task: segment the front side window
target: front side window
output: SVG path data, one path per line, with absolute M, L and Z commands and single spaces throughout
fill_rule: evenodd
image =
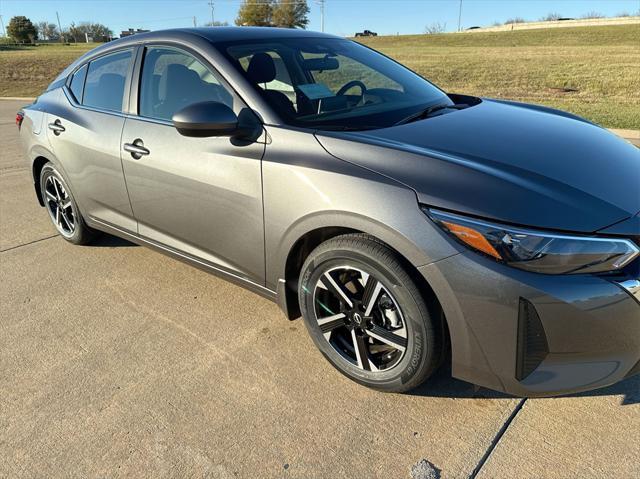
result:
M 123 100 L 125 88 L 125 83 L 131 63 L 132 55 L 131 50 L 106 55 L 90 62 L 88 67 L 82 102 L 83 105 L 96 108 L 118 112 L 122 111 Z
M 84 85 L 87 73 L 88 66 L 84 65 L 78 70 L 73 74 L 71 81 L 69 85 L 69 88 L 73 95 L 75 99 L 78 103 L 82 103 L 82 100 Z
M 222 54 L 226 56 L 288 124 L 321 129 L 367 129 L 388 127 L 411 114 L 437 104 L 454 104 L 445 93 L 423 78 L 388 58 L 355 42 L 337 38 L 293 38 L 289 39 L 275 39 L 262 42 L 241 41 L 216 44 Z
M 177 49 L 166 47 L 151 47 L 146 50 L 143 64 L 140 85 L 139 114 L 144 117 L 170 121 L 174 113 L 191 104 L 207 101 L 216 101 L 221 102 L 233 109 L 234 105 L 233 97 L 220 83 L 217 77 L 212 71 L 191 55 Z

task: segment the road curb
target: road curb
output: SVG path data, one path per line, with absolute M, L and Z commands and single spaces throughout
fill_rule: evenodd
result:
M 0 97 L 0 100 L 5 100 L 24 101 L 32 101 L 36 99 L 33 97 Z
M 633 140 L 640 140 L 640 130 L 618 129 L 610 129 L 611 132 L 626 139 Z

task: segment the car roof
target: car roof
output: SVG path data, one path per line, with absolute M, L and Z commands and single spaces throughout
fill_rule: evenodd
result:
M 232 27 L 211 27 L 167 29 L 135 34 L 111 41 L 91 50 L 80 57 L 59 74 L 54 80 L 49 87 L 56 85 L 80 64 L 92 58 L 119 48 L 146 42 L 173 40 L 174 41 L 186 41 L 198 39 L 207 41 L 212 44 L 245 40 L 265 41 L 284 38 L 343 38 L 334 35 L 299 29 L 267 27 Z
M 204 37 L 213 43 L 241 40 L 265 40 L 279 38 L 307 38 L 330 37 L 336 37 L 333 35 L 300 29 L 286 28 L 262 27 L 206 27 L 202 28 L 190 28 L 181 30 L 197 34 Z
M 298 29 L 266 27 L 202 27 L 198 28 L 184 28 L 168 29 L 149 32 L 131 35 L 111 42 L 107 45 L 122 44 L 131 42 L 150 41 L 172 37 L 179 37 L 198 36 L 207 40 L 213 44 L 232 41 L 249 40 L 270 40 L 280 38 L 339 38 L 334 35 L 317 32 Z

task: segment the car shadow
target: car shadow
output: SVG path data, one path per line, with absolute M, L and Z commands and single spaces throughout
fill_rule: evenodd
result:
M 426 383 L 406 394 L 427 397 L 451 398 L 458 399 L 488 399 L 517 398 L 515 396 L 491 390 L 456 379 L 451 376 L 451 363 L 443 365 Z M 636 375 L 613 385 L 603 388 L 590 391 L 540 399 L 551 400 L 559 398 L 613 396 L 622 396 L 621 406 L 627 405 L 640 404 L 640 375 Z
M 460 399 L 486 399 L 517 398 L 515 396 L 481 387 L 452 377 L 450 360 L 439 368 L 433 376 L 422 385 L 406 394 L 418 396 Z M 623 396 L 622 405 L 640 404 L 640 374 L 611 386 L 591 391 L 566 395 L 557 397 L 585 397 L 608 396 L 612 395 Z M 127 247 L 135 247 L 139 245 L 124 239 L 104 233 L 91 244 L 92 247 L 106 247 L 110 248 Z M 553 400 L 555 397 L 543 399 Z
M 107 234 L 102 234 L 95 240 L 89 245 L 92 247 L 106 247 L 110 248 L 125 247 L 134 247 L 139 246 L 136 244 L 121 238 Z

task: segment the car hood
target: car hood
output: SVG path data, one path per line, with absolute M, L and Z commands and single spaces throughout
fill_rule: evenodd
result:
M 640 150 L 604 129 L 573 115 L 544 107 L 485 99 L 476 106 L 403 125 L 383 129 L 358 132 L 316 132 L 316 138 L 331 155 L 374 171 L 400 182 L 415 190 L 420 202 L 427 205 L 520 225 L 558 230 L 591 233 L 627 219 L 640 211 Z

